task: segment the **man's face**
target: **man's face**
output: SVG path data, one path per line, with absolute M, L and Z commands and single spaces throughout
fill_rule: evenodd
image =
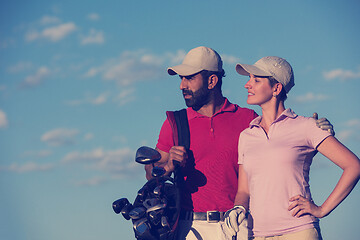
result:
M 180 88 L 182 91 L 186 104 L 188 107 L 192 107 L 194 110 L 198 110 L 203 106 L 209 102 L 210 90 L 208 89 L 208 85 L 207 80 L 203 79 L 202 75 L 199 73 L 196 74 L 188 76 L 180 76 L 181 81 Z

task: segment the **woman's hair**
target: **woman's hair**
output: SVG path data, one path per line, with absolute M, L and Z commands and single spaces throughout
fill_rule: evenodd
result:
M 222 78 L 225 77 L 225 71 L 223 70 L 219 72 L 220 71 L 212 71 L 204 70 L 199 73 L 202 75 L 203 79 L 207 81 L 210 76 L 214 74 L 218 77 L 218 82 L 216 86 L 217 88 L 218 86 L 219 90 L 221 90 L 222 82 Z
M 285 101 L 287 98 L 287 96 L 284 86 L 283 86 L 281 91 L 279 95 L 278 96 L 278 97 L 280 101 Z M 272 88 L 276 83 L 280 83 L 273 77 L 270 76 L 268 77 L 270 85 Z

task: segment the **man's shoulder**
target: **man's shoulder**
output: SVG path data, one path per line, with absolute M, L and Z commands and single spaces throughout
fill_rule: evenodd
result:
M 242 114 L 244 114 L 254 116 L 258 116 L 256 112 L 253 110 L 248 108 L 242 107 L 238 106 L 240 105 L 234 104 L 232 105 L 234 105 L 236 110 L 235 112 Z

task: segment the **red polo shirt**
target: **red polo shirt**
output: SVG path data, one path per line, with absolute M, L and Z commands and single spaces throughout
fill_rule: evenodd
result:
M 198 212 L 203 212 L 215 210 L 224 212 L 233 207 L 234 200 L 237 189 L 238 165 L 238 141 L 239 135 L 257 115 L 254 111 L 231 103 L 226 98 L 223 107 L 211 117 L 204 116 L 198 113 L 191 108 L 187 108 L 187 113 L 189 121 L 190 135 L 190 155 L 185 167 L 182 169 L 185 177 L 185 187 L 181 190 L 182 204 L 182 209 Z M 166 119 L 160 131 L 157 148 L 165 152 L 169 152 L 170 148 L 174 145 L 172 131 L 169 121 Z

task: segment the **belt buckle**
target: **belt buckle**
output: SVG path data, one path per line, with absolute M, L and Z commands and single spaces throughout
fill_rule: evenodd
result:
M 211 223 L 215 223 L 219 222 L 221 218 L 220 213 L 219 211 L 207 211 L 206 214 L 206 218 L 207 222 Z

